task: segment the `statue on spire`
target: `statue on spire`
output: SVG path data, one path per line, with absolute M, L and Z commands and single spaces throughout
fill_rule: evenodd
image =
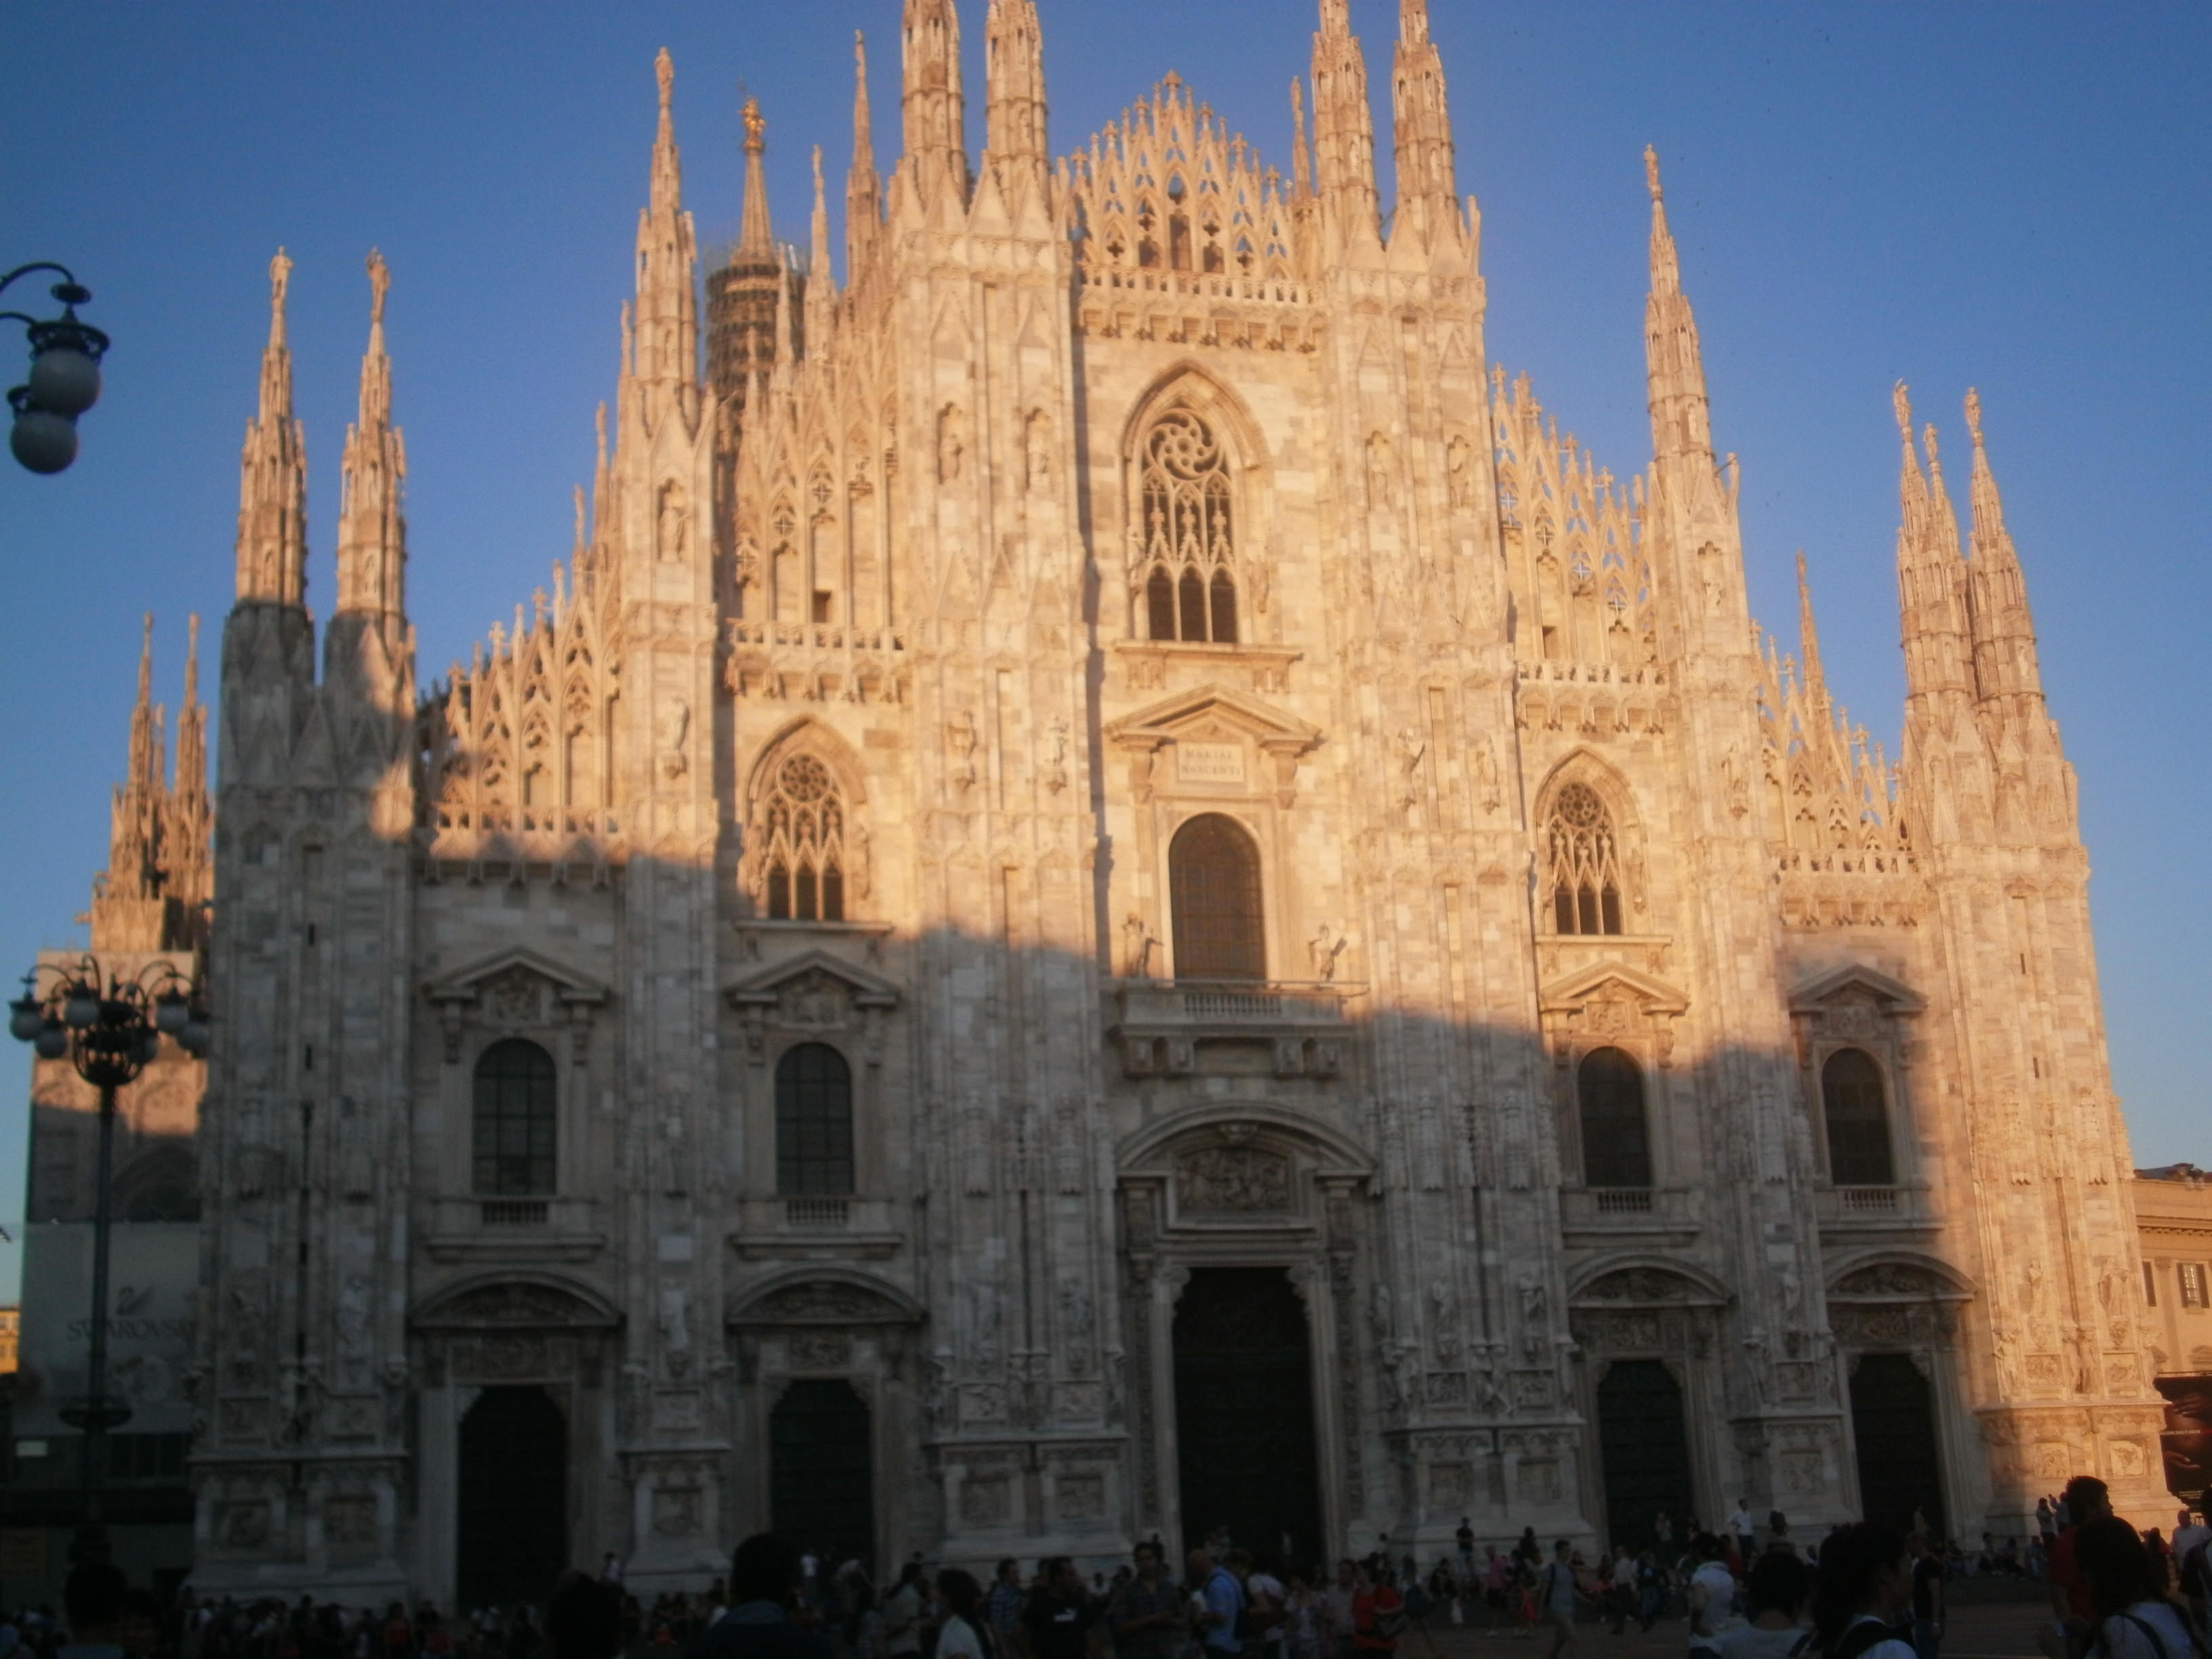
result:
M 1647 143 L 1644 154 L 1648 190 L 1655 204 L 1662 203 L 1662 198 L 1659 159 L 1655 147 Z
M 1981 420 L 1981 406 L 1977 390 L 1970 387 L 1965 397 L 1965 417 L 1969 429 L 1972 444 L 1978 452 L 1983 450 L 1984 443 Z
M 373 247 L 367 258 L 366 263 L 372 290 L 372 328 L 380 329 L 383 326 L 386 300 L 391 281 L 388 266 L 378 249 Z
M 281 246 L 270 261 L 270 270 L 272 294 L 272 309 L 280 322 L 286 306 L 289 276 L 294 266 L 284 247 Z
M 672 55 L 664 46 L 658 52 L 655 62 L 655 70 L 659 90 L 659 112 L 665 118 L 672 112 L 674 71 Z
M 1911 441 L 1911 422 L 1912 413 L 1908 386 L 1904 380 L 1900 380 L 1895 383 L 1893 392 L 1893 403 L 1896 420 L 1903 440 L 1909 446 Z

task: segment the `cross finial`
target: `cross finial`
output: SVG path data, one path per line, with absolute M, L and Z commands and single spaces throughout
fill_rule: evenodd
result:
M 1656 204 L 1662 198 L 1659 159 L 1655 147 L 1647 144 L 1644 153 L 1648 189 Z
M 664 46 L 658 52 L 655 62 L 655 71 L 658 82 L 660 108 L 664 115 L 669 112 L 672 100 L 673 68 L 672 56 Z
M 1903 439 L 1909 444 L 1911 440 L 1911 408 L 1907 384 L 1901 380 L 1893 386 L 1893 402 L 1896 419 Z
M 1978 451 L 1984 446 L 1981 422 L 1981 406 L 1977 390 L 1971 387 L 1966 395 L 1965 404 L 1965 415 L 1973 446 Z
M 390 283 L 389 269 L 380 251 L 373 247 L 366 260 L 373 296 L 372 325 L 381 328 Z

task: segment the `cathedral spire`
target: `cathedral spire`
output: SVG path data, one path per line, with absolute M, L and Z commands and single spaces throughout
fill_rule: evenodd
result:
M 306 461 L 301 428 L 293 412 L 291 358 L 287 343 L 285 305 L 292 263 L 281 247 L 271 262 L 271 323 L 262 365 L 258 413 L 247 428 L 241 460 L 241 499 L 237 546 L 236 597 L 239 603 L 302 606 L 305 594 Z
M 141 950 L 159 949 L 160 844 L 167 805 L 162 710 L 153 702 L 151 696 L 153 617 L 149 611 L 143 619 L 143 635 L 125 780 L 112 793 L 110 865 L 95 885 L 93 914 L 94 949 Z
M 1647 145 L 1644 155 L 1648 188 L 1651 198 L 1650 275 L 1646 334 L 1650 414 L 1656 459 L 1697 459 L 1709 471 L 1713 465 L 1709 402 L 1696 324 L 1687 296 L 1682 291 L 1678 253 L 1666 216 L 1656 150 Z
M 765 120 L 756 98 L 747 97 L 742 111 L 745 164 L 741 231 L 738 250 L 739 256 L 771 256 L 774 247 L 768 193 L 764 180 Z
M 1303 78 L 1293 77 L 1290 88 L 1294 128 L 1293 160 L 1294 199 L 1302 201 L 1310 197 L 1313 191 L 1311 161 L 1308 140 Z
M 2022 570 L 2003 519 L 2002 501 L 1984 446 L 1978 394 L 1970 388 L 1964 405 L 1973 447 L 1971 489 L 1972 520 L 1969 605 L 1976 683 L 1982 699 L 2028 700 L 2039 704 L 2042 696 L 2036 637 Z
M 125 789 L 155 798 L 163 788 L 166 759 L 161 729 L 162 717 L 151 698 L 155 617 L 149 611 L 143 616 L 142 648 L 131 725 Z
M 964 105 L 959 55 L 959 23 L 954 0 L 905 0 L 902 31 L 902 118 L 904 149 L 898 169 L 917 204 L 927 211 L 948 197 L 954 206 L 965 208 L 970 184 L 964 143 Z
M 1042 61 L 1041 28 L 1034 0 L 990 0 L 986 23 L 987 120 L 985 152 L 1002 191 L 1013 199 L 1017 175 L 1024 185 L 1042 189 L 1048 164 L 1046 94 Z
M 810 349 L 817 353 L 826 349 L 837 294 L 831 264 L 830 236 L 821 146 L 816 145 L 811 152 L 813 199 L 811 219 L 810 260 L 804 289 L 803 334 Z
M 337 561 L 338 613 L 401 617 L 404 611 L 404 522 L 402 510 L 405 465 L 403 435 L 392 422 L 392 365 L 386 347 L 385 312 L 390 285 L 389 270 L 380 252 L 373 249 L 366 260 L 372 295 L 372 325 L 362 368 L 357 422 L 347 429 L 343 465 Z
M 691 217 L 682 207 L 680 161 L 672 122 L 673 64 L 663 47 L 654 62 L 659 90 L 659 118 L 652 164 L 649 205 L 641 213 L 636 247 L 636 295 L 629 336 L 632 374 L 644 386 L 687 394 L 687 410 L 697 394 L 697 319 L 695 289 L 696 240 Z
M 1908 388 L 1899 381 L 1893 396 L 1903 448 L 1898 562 L 1903 648 L 1906 660 L 1908 707 L 1923 701 L 1964 695 L 1971 690 L 1966 653 L 1965 574 L 1948 501 L 1943 496 L 1930 427 L 1932 482 L 1923 473 L 1913 440 Z
M 1319 191 L 1328 240 L 1335 252 L 1379 246 L 1379 206 L 1374 166 L 1374 141 L 1365 65 L 1359 42 L 1349 29 L 1348 0 L 1320 0 L 1320 27 L 1313 40 L 1314 119 Z
M 1808 580 L 1807 558 L 1802 549 L 1796 553 L 1796 571 L 1800 610 L 1801 648 L 1805 684 L 1808 696 L 1823 710 L 1826 707 L 1827 693 Z
M 1431 37 L 1427 0 L 1401 0 L 1400 39 L 1396 48 L 1393 77 L 1394 131 L 1398 200 L 1393 223 L 1393 239 L 1408 230 L 1433 246 L 1459 228 L 1455 153 L 1441 58 Z
M 865 40 L 859 30 L 855 30 L 855 88 L 854 117 L 854 155 L 847 187 L 847 285 L 855 282 L 865 258 L 872 247 L 881 219 L 882 185 L 875 163 Z
M 195 614 L 188 619 L 188 645 L 183 701 L 177 726 L 174 780 L 168 795 L 160 851 L 161 884 L 167 908 L 163 943 L 168 948 L 188 948 L 204 941 L 208 904 L 212 896 L 211 838 L 212 811 L 209 791 L 206 736 L 207 710 L 198 696 L 199 617 Z

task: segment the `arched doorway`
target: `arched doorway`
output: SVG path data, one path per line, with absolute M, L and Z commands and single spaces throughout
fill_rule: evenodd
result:
M 541 1388 L 505 1386 L 483 1389 L 459 1425 L 456 1592 L 463 1608 L 546 1600 L 568 1564 L 567 1501 L 568 1426 L 561 1408 Z
M 1908 1530 L 1917 1509 L 1938 1538 L 1947 1536 L 1939 1451 L 1931 1385 L 1909 1355 L 1895 1352 L 1868 1354 L 1858 1361 L 1851 1375 L 1850 1389 L 1863 1516 Z
M 1194 1547 L 1217 1528 L 1225 1526 L 1235 1543 L 1263 1553 L 1282 1548 L 1291 1560 L 1318 1559 L 1322 1546 L 1310 1340 L 1305 1310 L 1283 1267 L 1205 1267 L 1193 1270 L 1175 1311 L 1173 1347 L 1182 1516 L 1185 1546 Z
M 1662 1510 L 1671 1517 L 1679 1534 L 1685 1518 L 1694 1511 L 1681 1388 L 1667 1365 L 1657 1358 L 1618 1359 L 1610 1364 L 1597 1389 L 1601 1461 L 1611 1540 L 1639 1548 L 1656 1540 L 1655 1520 Z
M 835 1563 L 856 1558 L 874 1571 L 874 1519 L 871 1413 L 866 1401 L 843 1380 L 812 1378 L 792 1381 L 769 1414 L 771 1528 L 803 1549 L 821 1552 Z

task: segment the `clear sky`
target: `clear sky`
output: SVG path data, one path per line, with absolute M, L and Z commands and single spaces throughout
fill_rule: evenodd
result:
M 2212 441 L 2210 7 L 2173 5 L 1502 5 L 1434 0 L 1466 191 L 1483 205 L 1491 351 L 1620 474 L 1648 459 L 1641 341 L 1648 217 L 1640 149 L 1656 143 L 1709 365 L 1717 444 L 1741 453 L 1753 609 L 1795 646 L 1792 555 L 1808 552 L 1831 684 L 1894 753 L 1902 691 L 1893 573 L 1898 453 L 1888 389 L 1900 377 L 1945 434 L 1963 499 L 1962 394 L 1975 385 L 2038 619 L 2050 701 L 2080 776 L 2113 1064 L 2140 1163 L 2212 1158 L 2196 1037 L 2208 1027 L 2207 742 L 2189 677 L 2205 629 L 2201 501 Z M 611 396 L 653 119 L 653 53 L 672 50 L 687 198 L 706 244 L 730 239 L 739 217 L 739 88 L 763 100 L 777 234 L 804 241 L 811 146 L 823 146 L 834 206 L 850 152 L 851 32 L 868 33 L 881 166 L 897 146 L 897 0 L 706 0 L 696 4 L 15 4 L 0 9 L 0 268 L 43 257 L 74 265 L 117 343 L 74 471 L 45 480 L 0 464 L 0 664 L 10 717 L 0 722 L 0 963 L 72 941 L 106 845 L 108 789 L 122 766 L 143 610 L 158 613 L 158 683 L 174 714 L 187 611 L 207 617 L 210 659 L 231 589 L 239 440 L 253 405 L 270 253 L 289 248 L 298 398 L 309 445 L 313 603 L 328 605 L 339 447 L 356 400 L 372 243 L 392 264 L 389 331 L 409 458 L 410 597 L 427 676 L 526 600 L 569 544 L 571 485 L 589 477 L 593 404 Z M 1069 150 L 1170 69 L 1287 171 L 1290 80 L 1309 63 L 1312 0 L 1042 0 L 1054 146 Z M 0 1051 L 0 1222 L 21 1215 L 25 1053 Z M 1392 0 L 1352 0 L 1376 92 L 1386 194 Z M 980 146 L 982 0 L 963 0 L 973 145 Z

